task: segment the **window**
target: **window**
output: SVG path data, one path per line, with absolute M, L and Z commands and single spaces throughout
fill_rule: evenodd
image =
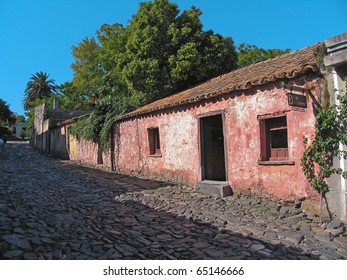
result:
M 155 156 L 160 156 L 161 154 L 160 145 L 159 128 L 149 128 L 148 131 L 149 145 L 150 151 L 150 155 Z
M 288 144 L 287 127 L 287 123 L 286 116 L 280 116 L 282 117 L 265 118 L 259 117 L 260 124 L 261 142 L 261 154 L 260 161 L 288 161 Z

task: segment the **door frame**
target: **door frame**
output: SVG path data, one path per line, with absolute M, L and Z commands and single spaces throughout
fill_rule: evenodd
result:
M 223 136 L 224 153 L 225 177 L 225 181 L 228 181 L 228 167 L 227 146 L 226 136 L 225 117 L 225 110 L 216 110 L 218 111 L 213 111 L 197 115 L 198 123 L 198 145 L 199 153 L 198 151 L 199 157 L 199 181 L 204 181 L 205 179 L 204 153 L 203 148 L 204 142 L 203 135 L 202 122 L 204 118 L 210 117 L 218 115 L 221 115 L 222 122 Z M 218 182 L 222 182 L 220 181 L 215 181 Z

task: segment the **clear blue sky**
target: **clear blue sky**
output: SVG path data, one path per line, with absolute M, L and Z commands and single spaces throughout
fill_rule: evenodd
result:
M 10 104 L 10 109 L 19 114 L 24 114 L 22 103 L 25 87 L 32 74 L 41 71 L 49 73 L 51 78 L 55 80 L 57 85 L 73 79 L 73 73 L 70 66 L 73 61 L 71 53 L 71 46 L 76 45 L 85 37 L 92 37 L 102 24 L 122 23 L 126 25 L 138 8 L 139 0 L 9 0 L 0 0 L 0 97 Z M 171 0 L 178 4 L 181 11 L 189 8 L 193 5 L 203 10 L 202 20 L 205 30 L 211 29 L 216 33 L 232 37 L 236 45 L 243 42 L 265 48 L 275 48 L 296 50 L 313 44 L 342 33 L 347 32 L 347 0 L 264 0 L 260 1 L 252 0 Z

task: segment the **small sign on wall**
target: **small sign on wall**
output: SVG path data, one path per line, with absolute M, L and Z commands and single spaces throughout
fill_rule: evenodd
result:
M 307 100 L 305 95 L 294 94 L 292 93 L 287 93 L 288 99 L 288 105 L 299 108 L 307 108 Z

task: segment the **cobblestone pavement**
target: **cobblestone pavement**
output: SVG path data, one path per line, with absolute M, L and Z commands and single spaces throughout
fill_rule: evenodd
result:
M 344 224 L 337 220 L 321 227 L 317 217 L 303 212 L 290 204 L 252 196 L 234 196 L 223 199 L 215 198 L 194 192 L 191 188 L 184 186 L 171 186 L 167 183 L 131 177 L 84 166 L 71 161 L 61 161 L 35 151 L 27 143 L 13 142 L 7 144 L 7 150 L 0 155 L 0 258 L 5 259 L 347 259 L 347 237 Z

